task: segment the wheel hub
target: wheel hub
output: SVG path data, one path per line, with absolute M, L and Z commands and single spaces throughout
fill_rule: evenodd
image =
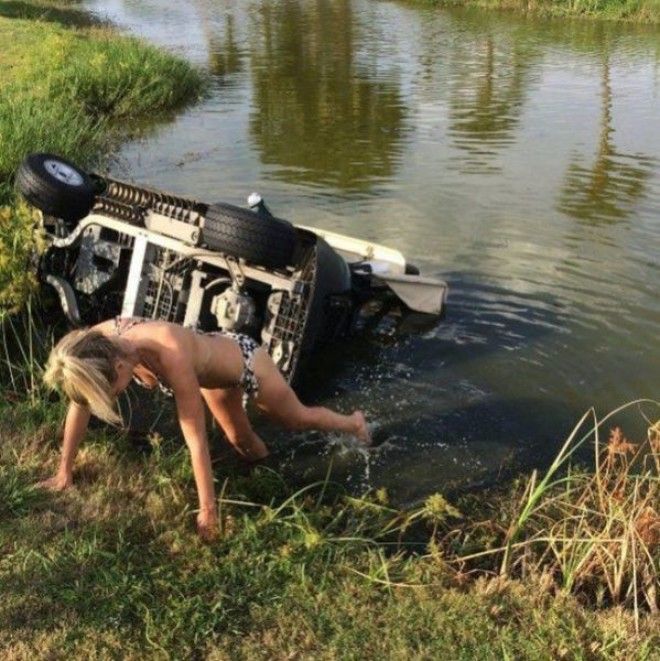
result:
M 80 173 L 68 165 L 56 160 L 46 160 L 44 163 L 44 167 L 49 174 L 60 182 L 73 186 L 81 186 L 83 183 L 83 178 Z

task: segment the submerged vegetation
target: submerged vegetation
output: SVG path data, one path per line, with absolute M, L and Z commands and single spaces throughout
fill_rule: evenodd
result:
M 506 10 L 510 10 L 544 16 L 567 17 L 585 17 L 650 24 L 660 24 L 660 0 L 413 0 L 415 4 L 433 6 L 459 6 Z

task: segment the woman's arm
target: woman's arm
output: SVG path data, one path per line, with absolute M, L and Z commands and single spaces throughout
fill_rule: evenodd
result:
M 73 465 L 78 448 L 85 434 L 91 415 L 87 407 L 71 402 L 68 409 L 65 421 L 62 451 L 59 469 L 55 476 L 39 483 L 38 486 L 57 491 L 64 490 L 72 485 L 72 473 Z
M 215 498 L 215 490 L 209 449 L 206 430 L 205 412 L 199 384 L 191 358 L 186 355 L 183 347 L 177 346 L 170 349 L 164 375 L 174 392 L 179 422 L 182 432 L 190 453 L 193 471 L 198 494 L 199 506 L 199 513 L 197 520 L 199 534 L 206 539 L 212 538 L 217 533 L 217 512 Z
M 192 385 L 184 391 L 175 389 L 175 396 L 180 426 L 190 453 L 194 477 L 198 494 L 199 508 L 197 519 L 197 529 L 199 534 L 203 539 L 210 540 L 214 538 L 218 531 L 218 525 L 214 483 L 209 448 L 207 440 L 204 409 L 198 384 Z
M 175 388 L 175 395 L 177 410 L 180 426 L 191 456 L 193 470 L 198 493 L 200 510 L 215 509 L 215 492 L 212 473 L 210 455 L 206 434 L 204 408 L 198 385 L 191 387 L 188 391 L 178 392 Z

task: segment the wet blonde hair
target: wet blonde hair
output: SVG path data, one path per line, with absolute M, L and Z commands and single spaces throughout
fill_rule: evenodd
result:
M 115 408 L 116 397 L 112 393 L 112 388 L 117 378 L 115 361 L 125 356 L 118 345 L 98 331 L 87 329 L 73 331 L 64 336 L 51 351 L 43 378 L 48 387 L 62 390 L 66 396 L 77 404 L 88 407 L 94 416 L 113 424 L 121 424 L 121 418 Z

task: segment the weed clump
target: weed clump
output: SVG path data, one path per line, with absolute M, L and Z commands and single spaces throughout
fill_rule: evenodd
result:
M 612 428 L 607 444 L 601 445 L 599 429 L 618 409 L 599 422 L 593 413 L 594 424 L 588 433 L 578 439 L 577 434 L 588 415 L 583 417 L 542 479 L 534 472 L 525 487 L 518 506 L 496 526 L 492 520 L 482 521 L 437 538 L 436 542 L 444 551 L 444 558 L 461 571 L 471 570 L 479 574 L 497 574 L 506 577 L 546 576 L 548 588 L 575 595 L 590 607 L 617 606 L 632 609 L 637 626 L 642 610 L 656 615 L 660 608 L 658 577 L 660 573 L 660 423 L 649 425 L 647 436 L 641 443 L 630 443 L 619 427 Z M 589 438 L 594 440 L 594 469 L 571 467 L 570 458 Z M 472 541 L 490 539 L 488 548 L 475 548 Z M 645 401 L 648 406 L 659 407 L 660 403 Z
M 19 311 L 31 294 L 37 290 L 37 280 L 33 261 L 39 250 L 42 242 L 36 228 L 38 221 L 38 214 L 22 203 L 13 206 L 0 207 L 0 320 L 3 314 L 13 314 Z

